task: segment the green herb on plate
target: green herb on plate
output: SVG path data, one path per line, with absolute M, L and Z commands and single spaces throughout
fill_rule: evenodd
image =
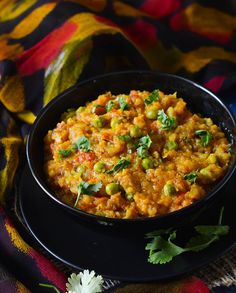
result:
M 147 244 L 145 249 L 149 250 L 149 254 L 148 261 L 153 264 L 164 264 L 169 262 L 173 260 L 173 258 L 185 252 L 197 252 L 207 248 L 214 242 L 220 239 L 224 235 L 228 234 L 230 227 L 227 225 L 222 225 L 222 217 L 224 208 L 222 208 L 220 212 L 219 220 L 217 225 L 199 225 L 194 227 L 195 232 L 197 232 L 197 235 L 192 237 L 187 243 L 184 247 L 178 245 L 173 242 L 176 238 L 177 234 L 177 231 L 171 228 L 166 230 L 159 230 L 146 234 L 146 238 L 151 239 L 151 241 Z

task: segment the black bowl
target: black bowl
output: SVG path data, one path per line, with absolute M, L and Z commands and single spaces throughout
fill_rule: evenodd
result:
M 152 229 L 176 226 L 189 222 L 200 214 L 202 210 L 209 208 L 213 203 L 218 201 L 223 195 L 222 189 L 232 175 L 234 171 L 236 163 L 236 123 L 231 113 L 218 97 L 198 84 L 178 76 L 150 71 L 129 71 L 108 74 L 96 77 L 79 83 L 66 91 L 50 102 L 39 114 L 31 130 L 27 143 L 27 156 L 29 165 L 32 173 L 35 179 L 44 192 L 60 207 L 69 212 L 74 214 L 79 221 L 92 224 L 96 223 L 106 227 L 126 229 L 133 231 L 143 229 L 147 231 Z M 93 215 L 79 210 L 69 206 L 59 200 L 47 184 L 43 168 L 44 157 L 43 146 L 43 139 L 49 129 L 53 129 L 60 119 L 61 114 L 69 108 L 75 108 L 85 104 L 86 101 L 96 99 L 99 94 L 110 91 L 114 94 L 127 93 L 132 89 L 145 90 L 151 91 L 158 88 L 166 93 L 172 93 L 176 91 L 187 103 L 189 109 L 193 112 L 202 114 L 205 117 L 210 117 L 214 122 L 222 128 L 231 144 L 231 150 L 233 157 L 230 167 L 225 175 L 206 196 L 191 205 L 180 210 L 163 215 L 150 218 L 126 219 L 116 219 Z

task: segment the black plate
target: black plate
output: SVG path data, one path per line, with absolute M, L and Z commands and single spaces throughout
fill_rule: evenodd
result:
M 42 191 L 32 176 L 28 166 L 25 166 L 19 179 L 17 191 L 18 191 L 19 201 L 22 214 L 27 225 L 33 235 L 40 244 L 49 252 L 63 262 L 77 269 L 93 269 L 97 273 L 109 278 L 130 281 L 137 281 L 141 282 L 162 280 L 178 276 L 192 271 L 208 263 L 229 249 L 236 241 L 236 235 L 235 206 L 236 202 L 235 193 L 236 187 L 235 174 L 222 191 L 224 193 L 223 200 L 221 204 L 225 206 L 225 210 L 223 218 L 224 223 L 230 225 L 230 233 L 204 251 L 196 253 L 188 253 L 178 256 L 170 263 L 163 265 L 152 265 L 147 262 L 148 253 L 145 249 L 146 241 L 143 234 L 135 235 L 116 233 L 116 231 L 108 232 L 105 228 L 98 230 L 99 228 L 89 227 L 79 222 L 79 219 L 57 207 L 53 201 Z M 208 224 L 217 222 L 220 207 L 216 207 L 207 210 L 195 224 Z M 186 222 L 186 227 L 183 227 L 181 231 L 188 239 L 190 231 Z

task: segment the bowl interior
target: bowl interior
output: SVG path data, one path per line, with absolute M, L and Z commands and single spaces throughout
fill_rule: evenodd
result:
M 61 114 L 69 108 L 77 108 L 88 101 L 96 99 L 98 95 L 110 91 L 114 94 L 129 93 L 131 89 L 142 90 L 147 90 L 151 91 L 158 88 L 166 93 L 172 93 L 177 92 L 178 97 L 182 97 L 187 103 L 188 108 L 195 113 L 199 113 L 205 117 L 209 117 L 219 126 L 223 129 L 228 139 L 231 143 L 231 149 L 233 156 L 232 163 L 227 173 L 224 177 L 203 200 L 206 200 L 216 192 L 229 178 L 232 174 L 235 166 L 236 142 L 236 125 L 233 117 L 225 105 L 212 93 L 195 83 L 180 77 L 172 75 L 148 71 L 132 71 L 128 72 L 120 72 L 101 76 L 82 82 L 63 93 L 48 104 L 39 114 L 32 128 L 27 145 L 27 156 L 30 167 L 35 179 L 49 196 L 61 203 L 46 184 L 45 175 L 43 171 L 44 154 L 43 139 L 49 129 L 53 129 L 59 121 Z

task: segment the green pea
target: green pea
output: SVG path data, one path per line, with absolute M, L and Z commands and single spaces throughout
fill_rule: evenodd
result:
M 134 194 L 133 193 L 130 193 L 126 194 L 126 199 L 129 201 L 133 201 L 134 199 Z
M 130 129 L 130 136 L 136 138 L 143 136 L 142 135 L 142 131 L 139 126 L 135 125 L 133 125 Z
M 115 117 L 113 118 L 112 119 L 110 125 L 112 129 L 115 129 L 120 123 L 120 122 L 119 118 Z
M 209 169 L 207 168 L 208 167 L 204 168 L 200 170 L 200 174 L 204 176 L 205 177 L 210 178 L 211 177 L 211 173 Z
M 95 118 L 92 122 L 93 126 L 98 128 L 102 128 L 104 125 L 104 119 L 102 117 L 99 117 Z
M 82 165 L 77 167 L 76 172 L 80 174 L 81 176 L 85 171 L 85 169 Z
M 101 173 L 105 172 L 105 164 L 102 162 L 97 162 L 94 166 L 94 171 L 97 173 Z
M 158 109 L 156 108 L 152 108 L 146 111 L 146 117 L 149 119 L 153 119 L 151 120 L 157 119 L 158 113 Z
M 110 184 L 106 185 L 106 189 L 105 187 L 106 192 L 108 195 L 112 195 L 118 192 L 119 192 L 119 184 L 115 183 L 108 183 Z
M 87 108 L 85 106 L 81 106 L 75 111 L 78 113 L 84 112 L 83 111 Z
M 169 150 L 174 150 L 178 149 L 178 144 L 174 141 L 169 141 L 165 144 L 165 148 Z
M 149 169 L 153 167 L 153 160 L 150 158 L 144 158 L 142 161 L 142 166 L 145 170 Z
M 173 196 L 176 192 L 175 186 L 171 183 L 166 183 L 164 186 L 163 190 L 165 195 L 168 196 Z

